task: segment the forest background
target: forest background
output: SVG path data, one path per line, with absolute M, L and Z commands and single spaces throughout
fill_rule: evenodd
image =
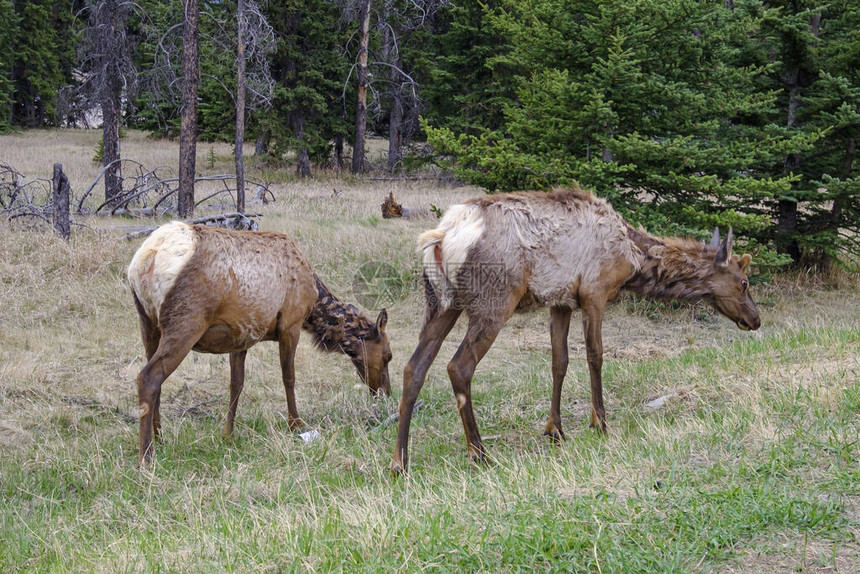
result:
M 366 80 L 367 130 L 389 140 L 386 170 L 403 173 L 431 162 L 442 163 L 463 180 L 491 192 L 521 189 L 546 189 L 576 181 L 607 198 L 628 218 L 654 232 L 706 236 L 716 226 L 732 226 L 764 270 L 787 264 L 856 266 L 860 247 L 860 181 L 855 156 L 860 113 L 860 2 L 663 1 L 489 0 L 482 2 L 435 0 L 246 1 L 247 88 L 246 135 L 266 161 L 295 161 L 298 177 L 344 165 L 345 143 L 363 141 L 364 133 L 356 134 L 359 85 Z M 0 131 L 49 126 L 84 126 L 101 123 L 100 66 L 113 61 L 119 81 L 121 125 L 169 138 L 179 134 L 184 1 L 0 0 Z M 232 1 L 200 0 L 197 138 L 232 141 L 236 122 L 237 5 Z M 112 16 L 111 53 L 96 39 L 105 22 L 96 15 L 106 9 Z M 367 20 L 367 78 L 360 78 L 362 23 Z M 353 160 L 353 172 L 375 167 Z

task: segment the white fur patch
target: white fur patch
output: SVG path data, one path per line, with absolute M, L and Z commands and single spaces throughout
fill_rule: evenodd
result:
M 190 225 L 182 222 L 172 222 L 160 227 L 147 238 L 134 255 L 128 269 L 127 275 L 130 284 L 149 317 L 157 321 L 162 303 L 174 284 L 177 277 L 194 252 L 196 247 L 197 237 Z
M 441 303 L 443 307 L 449 306 L 451 293 L 458 271 L 464 262 L 471 248 L 482 236 L 485 226 L 480 206 L 476 204 L 459 204 L 450 207 L 436 229 L 426 232 L 419 237 L 419 247 L 424 253 L 424 269 L 435 288 L 442 294 Z M 441 249 L 442 264 L 440 268 L 436 258 L 436 245 Z

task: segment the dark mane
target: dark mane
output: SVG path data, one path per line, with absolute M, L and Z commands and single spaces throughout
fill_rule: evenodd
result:
M 378 338 L 375 325 L 363 312 L 353 305 L 345 303 L 331 293 L 318 276 L 313 274 L 318 296 L 302 326 L 303 329 L 312 335 L 315 346 L 321 350 L 329 352 L 342 352 L 352 358 L 356 358 L 360 356 L 363 341 Z

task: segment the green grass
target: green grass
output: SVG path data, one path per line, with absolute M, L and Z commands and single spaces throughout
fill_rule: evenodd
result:
M 138 471 L 135 376 L 143 363 L 136 319 L 122 275 L 138 242 L 116 241 L 117 234 L 78 230 L 69 245 L 46 234 L 0 228 L 0 572 L 138 572 L 142 571 L 389 572 L 532 572 L 855 572 L 860 568 L 860 300 L 851 282 L 836 290 L 797 278 L 755 287 L 765 325 L 758 333 L 743 333 L 702 306 L 660 305 L 626 299 L 611 308 L 605 323 L 605 390 L 610 432 L 604 436 L 588 428 L 588 377 L 577 319 L 571 330 L 571 362 L 563 394 L 563 421 L 568 441 L 555 446 L 540 435 L 548 416 L 551 376 L 546 312 L 514 317 L 478 369 L 473 386 L 476 414 L 491 460 L 480 467 L 468 462 L 462 428 L 444 366 L 465 331 L 458 325 L 432 368 L 412 424 L 410 475 L 404 479 L 388 475 L 397 424 L 384 422 L 396 409 L 402 369 L 417 339 L 423 303 L 419 283 L 410 280 L 415 263 L 414 238 L 435 221 L 389 221 L 378 218 L 378 205 L 389 190 L 353 181 L 340 199 L 326 196 L 332 182 L 278 187 L 278 202 L 263 208 L 263 227 L 291 232 L 334 292 L 353 302 L 352 276 L 365 262 L 385 261 L 407 287 L 401 299 L 389 302 L 393 398 L 373 400 L 343 357 L 318 353 L 303 338 L 297 358 L 297 395 L 301 417 L 322 436 L 309 444 L 289 431 L 275 345 L 262 344 L 251 351 L 233 439 L 220 435 L 227 404 L 229 370 L 225 356 L 191 355 L 165 384 L 162 397 L 163 433 L 153 469 Z M 409 206 L 446 205 L 475 191 L 415 187 L 396 190 L 398 200 Z M 668 395 L 659 409 L 645 407 L 646 402 Z

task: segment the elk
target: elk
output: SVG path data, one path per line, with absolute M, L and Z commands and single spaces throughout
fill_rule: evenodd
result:
M 568 333 L 572 311 L 581 309 L 591 387 L 591 426 L 606 432 L 606 417 L 602 393 L 602 322 L 606 305 L 623 289 L 645 296 L 707 301 L 743 330 L 758 329 L 761 320 L 749 293 L 746 272 L 751 255 L 732 256 L 732 230 L 722 243 L 716 230 L 709 245 L 689 239 L 655 237 L 633 228 L 605 201 L 584 190 L 578 188 L 548 192 L 521 192 L 476 198 L 449 208 L 437 228 L 419 236 L 419 249 L 424 255 L 425 315 L 417 346 L 404 369 L 403 390 L 399 406 L 399 425 L 391 471 L 399 475 L 407 471 L 409 430 L 414 403 L 443 341 L 464 311 L 469 315 L 465 337 L 447 367 L 465 433 L 469 457 L 475 462 L 483 460 L 486 454 L 473 413 L 470 386 L 476 366 L 491 347 L 500 330 L 515 311 L 549 306 L 553 386 L 550 412 L 544 433 L 557 441 L 565 438 L 560 415 L 561 390 L 568 364 Z
M 244 384 L 246 351 L 260 340 L 277 341 L 291 431 L 303 427 L 296 408 L 294 356 L 302 328 L 312 334 L 316 346 L 325 351 L 339 351 L 348 356 L 373 394 L 390 392 L 388 365 L 392 355 L 386 331 L 387 313 L 382 309 L 375 323 L 353 305 L 343 303 L 326 288 L 291 238 L 281 233 L 226 230 L 174 221 L 157 229 L 139 248 L 130 262 L 127 275 L 137 310 L 147 362 L 137 377 L 139 408 L 139 466 L 150 464 L 153 456 L 152 435 L 160 436 L 160 396 L 162 384 L 192 350 L 207 353 L 229 353 L 230 375 L 230 400 L 223 435 L 231 436 L 239 397 Z

